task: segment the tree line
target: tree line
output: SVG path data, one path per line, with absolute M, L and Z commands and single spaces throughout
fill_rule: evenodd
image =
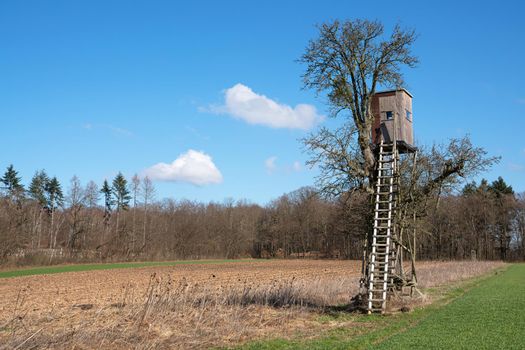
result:
M 328 198 L 312 187 L 304 187 L 280 197 L 263 206 L 243 200 L 203 203 L 185 200 L 157 199 L 154 186 L 150 178 L 134 176 L 129 180 L 119 172 L 112 181 L 105 180 L 100 186 L 91 180 L 83 186 L 78 177 L 74 176 L 65 190 L 56 177 L 51 177 L 43 170 L 36 172 L 26 188 L 14 167 L 10 164 L 1 179 L 2 193 L 0 200 L 0 258 L 2 263 L 43 264 L 70 261 L 101 261 L 167 259 L 235 258 L 243 257 L 266 258 L 327 258 L 358 259 L 362 257 L 363 234 L 369 226 L 368 195 L 364 192 L 355 191 Z M 501 177 L 492 182 L 469 183 L 460 191 L 445 191 L 424 207 L 426 212 L 418 214 L 417 227 L 419 232 L 415 251 L 419 259 L 525 259 L 525 196 L 514 192 Z

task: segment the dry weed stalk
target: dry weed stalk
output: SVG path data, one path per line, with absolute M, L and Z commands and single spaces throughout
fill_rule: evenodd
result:
M 193 283 L 183 278 L 177 281 L 168 275 L 152 274 L 146 288 L 142 291 L 129 284 L 123 286 L 118 298 L 110 303 L 83 310 L 79 308 L 55 309 L 47 315 L 20 322 L 10 322 L 10 331 L 0 330 L 0 348 L 11 349 L 55 348 L 100 349 L 188 349 L 237 344 L 251 339 L 278 335 L 284 337 L 318 327 L 331 327 L 331 325 L 321 325 L 315 321 L 315 315 L 335 306 L 347 303 L 357 293 L 358 277 L 350 276 L 309 279 L 292 278 L 288 279 L 275 279 L 270 283 L 259 283 L 255 280 L 233 281 L 219 285 L 212 283 Z M 481 274 L 498 267 L 503 263 L 481 262 L 449 262 L 443 263 L 423 263 L 418 271 L 422 287 L 429 287 Z M 15 315 L 24 315 L 23 302 L 16 302 Z

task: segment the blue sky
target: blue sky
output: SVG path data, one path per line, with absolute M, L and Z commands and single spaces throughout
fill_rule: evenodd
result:
M 298 140 L 319 125 L 333 126 L 338 120 L 321 118 L 328 113 L 324 100 L 302 89 L 301 75 L 305 67 L 297 62 L 309 40 L 316 36 L 315 24 L 334 19 L 368 18 L 381 20 L 388 30 L 397 22 L 416 29 L 419 35 L 413 51 L 420 59 L 420 66 L 405 73 L 408 89 L 413 93 L 415 136 L 420 144 L 431 144 L 469 133 L 474 143 L 485 148 L 492 155 L 502 155 L 502 162 L 485 175 L 490 181 L 501 174 L 517 191 L 525 191 L 525 72 L 523 65 L 525 54 L 525 5 L 519 1 L 426 2 L 300 1 L 51 1 L 3 1 L 0 6 L 0 169 L 13 162 L 26 184 L 37 169 L 45 169 L 66 185 L 75 173 L 85 184 L 89 179 L 99 183 L 121 171 L 128 177 L 160 170 L 159 180 L 155 181 L 158 197 L 188 198 L 202 201 L 244 198 L 262 204 L 284 193 L 312 183 L 316 172 L 303 167 L 306 157 Z M 303 122 L 294 124 L 264 123 L 256 113 L 242 119 L 234 100 L 246 95 L 285 118 L 299 117 Z M 294 107 L 302 104 L 310 105 L 306 110 Z M 194 165 L 196 175 L 184 167 Z M 227 104 L 228 91 L 232 100 Z M 178 181 L 161 181 L 170 178 Z

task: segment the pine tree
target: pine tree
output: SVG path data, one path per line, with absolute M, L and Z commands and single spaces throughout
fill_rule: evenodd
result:
M 21 177 L 18 176 L 18 172 L 14 168 L 12 164 L 8 166 L 6 171 L 3 176 L 0 180 L 3 184 L 6 190 L 9 197 L 14 198 L 20 196 L 24 191 L 23 185 L 21 183 Z
M 102 193 L 104 198 L 104 228 L 103 233 L 101 237 L 100 245 L 103 245 L 105 241 L 105 237 L 109 229 L 110 221 L 112 210 L 114 204 L 113 193 L 111 188 L 106 178 L 99 193 Z
M 53 212 L 59 207 L 63 205 L 64 198 L 62 189 L 60 184 L 57 178 L 54 177 L 48 181 L 45 185 L 45 191 L 47 203 L 47 207 Z
M 35 173 L 33 177 L 29 186 L 29 194 L 31 198 L 39 203 L 42 207 L 46 208 L 47 206 L 46 189 L 48 181 L 49 183 L 49 178 L 44 169 L 40 171 Z
M 112 208 L 114 203 L 112 190 L 107 180 L 104 180 L 103 186 L 102 187 L 100 191 L 103 194 L 104 198 L 104 205 L 105 209 L 104 214 L 104 218 L 106 225 L 108 224 L 110 216 L 111 216 Z
M 130 192 L 127 187 L 127 181 L 121 172 L 119 172 L 113 181 L 112 186 L 112 190 L 115 196 L 116 206 L 116 225 L 115 229 L 118 236 L 119 230 L 120 212 L 129 209 L 129 203 L 131 199 Z
M 487 194 L 487 193 L 489 190 L 489 185 L 487 180 L 483 178 L 480 183 L 479 187 L 478 188 L 478 193 Z
M 127 181 L 121 172 L 119 172 L 113 181 L 112 186 L 112 190 L 115 196 L 116 204 L 116 208 L 117 212 L 128 209 L 131 198 L 130 192 L 127 186 Z
M 51 218 L 49 233 L 50 237 L 50 248 L 55 248 L 57 240 L 58 229 L 55 230 L 54 223 L 55 219 L 55 211 L 63 205 L 64 198 L 62 189 L 60 184 L 57 178 L 54 177 L 45 183 L 45 191 L 47 203 L 47 207 L 50 212 Z
M 33 230 L 37 235 L 37 247 L 40 248 L 41 247 L 42 225 L 42 216 L 45 208 L 46 210 L 47 208 L 46 187 L 49 179 L 44 169 L 34 174 L 28 189 L 30 198 L 37 202 L 41 208 Z
M 475 194 L 478 188 L 476 183 L 477 182 L 473 181 L 469 183 L 468 183 L 464 186 L 462 190 L 462 194 L 466 196 L 470 195 Z
M 502 177 L 500 175 L 497 180 L 493 181 L 489 187 L 489 190 L 493 193 L 498 197 L 500 197 L 504 195 L 510 195 L 514 194 L 514 190 L 513 190 L 512 186 L 506 184 L 506 183 Z

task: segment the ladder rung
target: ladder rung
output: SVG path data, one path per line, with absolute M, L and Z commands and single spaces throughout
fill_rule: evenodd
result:
M 376 302 L 382 302 L 386 300 L 382 298 L 378 298 L 380 299 L 369 299 L 369 301 Z

